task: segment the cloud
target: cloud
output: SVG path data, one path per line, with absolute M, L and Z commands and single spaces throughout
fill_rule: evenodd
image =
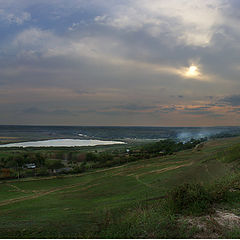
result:
M 188 107 L 184 108 L 181 112 L 185 114 L 200 115 L 212 115 L 216 116 L 216 114 L 214 111 L 212 111 L 212 109 L 208 107 L 204 107 L 205 106 L 201 107 L 194 107 L 190 108 Z M 218 115 L 220 116 L 220 114 L 217 114 Z
M 21 111 L 25 114 L 46 114 L 47 112 L 43 110 L 36 107 L 31 107 L 24 109 Z
M 187 1 L 171 0 L 167 1 L 161 0 L 157 1 L 153 0 L 133 0 L 128 2 L 128 4 L 116 4 L 110 7 L 109 13 L 95 17 L 95 21 L 101 24 L 110 26 L 117 29 L 129 31 L 138 31 L 143 28 L 146 31 L 153 37 L 159 37 L 165 32 L 175 36 L 177 41 L 176 43 L 183 42 L 188 45 L 199 46 L 204 46 L 209 44 L 214 33 L 214 27 L 221 22 L 222 17 L 221 10 L 224 6 L 225 1 L 210 0 L 212 1 Z
M 239 17 L 238 13 L 240 5 L 236 1 L 214 0 L 205 1 L 171 0 L 121 0 L 117 1 L 89 0 L 54 0 L 50 1 L 44 0 L 0 0 L 1 39 L 0 50 L 0 106 L 4 115 L 9 107 L 13 113 L 20 107 L 28 112 L 29 120 L 33 115 L 50 114 L 52 123 L 56 119 L 60 121 L 66 111 L 86 116 L 84 121 L 98 122 L 99 117 L 100 124 L 112 121 L 126 123 L 128 118 L 132 116 L 132 123 L 154 123 L 155 125 L 180 123 L 201 124 L 200 117 L 215 123 L 212 117 L 216 115 L 218 123 L 238 122 L 239 91 L 240 87 L 238 66 L 240 66 L 239 48 L 240 32 L 238 28 Z M 198 68 L 196 74 L 186 74 L 192 64 Z M 224 121 L 217 118 L 222 114 L 226 117 Z M 80 120 L 72 116 L 71 120 L 75 123 Z
M 8 10 L 2 9 L 0 9 L 0 20 L 8 24 L 14 24 L 21 25 L 26 22 L 31 20 L 31 15 L 30 13 L 25 11 L 19 12 L 13 12 Z
M 52 110 L 48 109 L 49 110 L 36 107 L 28 107 L 30 108 L 26 108 L 20 111 L 24 114 L 33 115 L 50 115 L 48 114 L 58 116 L 58 115 L 62 116 L 67 115 L 77 116 L 78 115 L 77 112 L 71 111 L 70 111 L 67 109 L 56 109 Z
M 77 61 L 78 58 L 91 64 L 96 64 L 117 66 L 133 71 L 136 69 L 143 70 L 157 74 L 164 74 L 176 76 L 183 79 L 187 78 L 191 80 L 212 81 L 213 77 L 210 75 L 205 74 L 200 71 L 198 75 L 190 77 L 186 75 L 188 68 L 183 66 L 173 66 L 160 61 L 161 62 L 148 61 L 148 59 L 140 59 L 136 56 L 128 57 L 123 53 L 131 52 L 130 46 L 126 45 L 126 43 L 120 39 L 110 37 L 100 36 L 89 37 L 83 36 L 79 38 L 67 36 L 57 36 L 54 32 L 37 28 L 30 28 L 18 33 L 12 43 L 12 49 L 15 48 L 16 54 L 20 60 L 24 59 L 37 60 L 42 59 L 43 62 L 46 59 L 52 59 L 56 58 Z M 16 70 L 14 68 L 12 72 L 13 74 Z M 136 52 L 138 49 L 134 49 Z
M 221 99 L 220 98 L 220 102 L 224 103 L 228 105 L 236 107 L 234 106 L 240 106 L 240 95 L 230 95 L 232 96 L 227 96 Z
M 57 46 L 61 47 L 64 41 L 64 40 L 58 37 L 52 32 L 48 30 L 42 30 L 38 28 L 33 27 L 24 30 L 18 34 L 17 35 L 13 41 L 12 46 L 18 54 L 20 56 L 23 58 L 29 57 L 40 56 L 49 51 L 53 48 L 53 49 Z
M 156 108 L 156 106 L 150 106 L 135 104 L 129 104 L 125 105 L 122 105 L 113 107 L 115 108 L 123 110 L 132 111 L 143 111 L 150 110 L 154 108 Z

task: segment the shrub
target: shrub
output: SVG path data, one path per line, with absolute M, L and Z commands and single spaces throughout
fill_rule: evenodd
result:
M 83 162 L 80 166 L 76 166 L 74 167 L 72 172 L 75 173 L 82 173 L 86 171 L 86 162 Z
M 120 216 L 117 212 L 106 212 L 106 215 L 102 214 L 99 220 L 99 230 L 90 238 L 94 238 L 121 239 L 138 239 L 136 238 L 145 239 L 153 238 L 155 239 L 159 238 L 163 239 L 172 238 L 192 238 L 191 229 L 190 230 L 184 225 L 180 225 L 174 215 L 165 215 L 160 206 L 153 206 L 149 205 L 147 206 L 140 206 L 135 208 L 131 208 L 131 211 L 126 212 L 122 212 Z
M 46 165 L 48 169 L 54 170 L 55 169 L 59 169 L 63 167 L 64 167 L 64 166 L 61 161 L 62 160 L 48 160 L 47 162 L 46 160 Z
M 94 161 L 92 162 L 97 162 L 97 158 L 98 160 L 97 154 L 95 154 L 91 152 L 90 152 L 86 154 L 86 161 L 89 162 Z
M 238 144 L 234 146 L 229 148 L 226 150 L 222 152 L 218 153 L 218 158 L 222 161 L 228 163 L 233 162 L 239 160 L 240 160 L 240 145 Z
M 43 168 L 36 169 L 36 176 L 48 176 L 49 174 L 49 173 L 46 167 L 41 167 Z
M 173 189 L 173 190 L 169 192 L 167 201 L 167 205 L 170 211 L 174 213 L 180 213 L 187 214 L 200 215 L 205 213 L 209 211 L 212 203 L 212 199 L 211 195 L 207 192 L 205 188 L 199 184 L 184 184 L 182 185 L 177 187 Z
M 228 201 L 229 193 L 230 195 L 231 190 L 239 190 L 240 188 L 240 174 L 232 174 L 234 175 L 226 176 L 216 181 L 214 182 L 216 183 L 212 184 L 208 187 L 208 190 L 210 193 L 214 202 L 217 202 Z

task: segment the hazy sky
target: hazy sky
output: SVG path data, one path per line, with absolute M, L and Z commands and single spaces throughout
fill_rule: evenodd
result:
M 0 0 L 0 109 L 1 113 L 0 124 L 38 124 L 61 125 L 102 125 L 183 126 L 240 125 L 240 0 L 92 0 Z

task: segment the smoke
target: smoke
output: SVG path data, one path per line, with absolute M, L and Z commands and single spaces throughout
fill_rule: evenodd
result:
M 176 137 L 178 141 L 185 142 L 190 141 L 188 140 L 194 139 L 209 138 L 220 133 L 222 133 L 229 132 L 225 130 L 227 129 L 201 129 L 199 130 L 193 129 L 191 130 L 187 130 L 179 132 Z

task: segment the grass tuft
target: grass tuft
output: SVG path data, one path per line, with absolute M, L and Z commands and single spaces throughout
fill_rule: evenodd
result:
M 190 184 L 186 183 L 175 188 L 171 191 L 169 192 L 167 201 L 167 205 L 170 211 L 171 211 L 176 214 L 197 215 L 201 215 L 209 212 L 212 204 L 212 198 L 210 194 L 202 185 L 198 184 Z

